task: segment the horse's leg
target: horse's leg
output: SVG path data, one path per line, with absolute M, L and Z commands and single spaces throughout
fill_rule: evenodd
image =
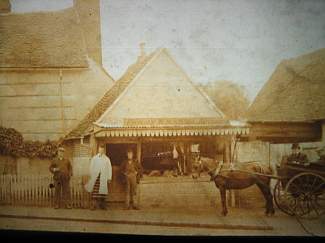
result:
M 266 203 L 265 206 L 266 210 L 265 211 L 265 215 L 268 215 L 269 213 L 269 200 L 267 196 L 266 189 L 265 189 L 266 187 L 267 186 L 262 183 L 256 183 L 256 184 L 259 188 L 262 193 Z
M 227 212 L 226 197 L 226 191 L 225 187 L 221 186 L 219 189 L 221 198 L 222 208 L 222 215 L 225 216 L 227 215 L 228 211 Z
M 268 204 L 269 213 L 270 215 L 274 215 L 275 212 L 274 207 L 273 200 L 273 196 L 271 192 L 271 183 L 270 183 L 271 181 L 268 177 L 265 181 L 265 185 L 268 185 L 265 187 L 266 193 L 268 200 L 269 206 Z
M 273 199 L 269 186 L 268 187 L 267 183 L 261 182 L 257 182 L 259 183 L 256 183 L 263 195 L 265 199 L 266 203 L 266 209 L 265 214 L 267 215 L 272 214 L 273 216 L 274 212 L 273 203 Z

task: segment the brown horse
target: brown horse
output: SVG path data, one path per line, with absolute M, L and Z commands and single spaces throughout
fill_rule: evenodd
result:
M 235 190 L 247 188 L 256 184 L 262 193 L 265 199 L 266 203 L 266 208 L 265 215 L 274 215 L 273 197 L 271 193 L 270 184 L 271 178 L 267 175 L 272 175 L 272 171 L 269 167 L 262 164 L 258 162 L 246 162 L 233 164 L 227 163 L 222 164 L 222 165 L 215 161 L 208 158 L 201 158 L 201 164 L 203 165 L 198 168 L 208 168 L 208 173 L 218 189 L 219 189 L 221 197 L 222 209 L 222 213 L 225 217 L 228 214 L 226 202 L 226 190 L 236 189 Z

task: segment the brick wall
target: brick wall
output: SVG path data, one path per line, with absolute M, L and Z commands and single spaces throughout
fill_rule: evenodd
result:
M 265 200 L 262 193 L 256 185 L 250 187 L 239 191 L 238 196 L 239 194 L 239 199 L 240 207 L 243 208 L 253 209 L 256 208 L 264 208 L 265 206 Z

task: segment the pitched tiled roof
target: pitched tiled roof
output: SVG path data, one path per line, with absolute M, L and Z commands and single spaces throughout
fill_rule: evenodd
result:
M 312 53 L 295 58 L 283 61 L 279 64 L 269 80 L 262 89 L 250 107 L 248 113 L 248 121 L 280 122 L 283 121 L 294 122 L 299 122 L 319 120 L 325 119 L 325 49 L 321 49 Z
M 10 13 L 0 15 L 0 68 L 30 68 L 36 67 L 40 68 L 65 67 L 86 67 L 88 66 L 85 42 L 80 25 L 78 16 L 73 8 L 52 12 L 45 12 L 14 14 Z
M 170 127 L 179 126 L 188 126 L 200 123 L 204 124 L 208 120 L 224 124 L 225 120 L 223 114 L 209 98 L 196 87 L 184 71 L 175 61 L 169 53 L 167 49 L 161 49 L 150 62 L 146 67 L 143 72 L 125 91 L 111 107 L 97 120 L 95 124 L 100 127 L 127 127 L 131 126 L 154 127 L 166 126 Z
M 129 67 L 123 76 L 118 80 L 114 84 L 105 94 L 95 106 L 77 126 L 77 127 L 70 132 L 64 139 L 77 138 L 83 136 L 90 132 L 92 128 L 93 123 L 105 112 L 107 108 L 111 106 L 113 103 L 125 89 L 130 83 L 134 78 L 144 67 L 151 59 L 157 51 L 156 51 L 142 59 L 138 59 L 138 61 Z

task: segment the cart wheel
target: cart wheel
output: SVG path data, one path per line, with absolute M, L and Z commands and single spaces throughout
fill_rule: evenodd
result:
M 290 208 L 290 199 L 289 201 L 286 197 L 285 189 L 283 183 L 279 180 L 278 180 L 274 188 L 273 193 L 274 201 L 278 208 L 285 213 L 289 215 L 293 216 L 294 214 Z
M 285 192 L 286 198 L 294 203 L 289 207 L 293 214 L 302 218 L 317 218 L 324 214 L 325 210 L 325 179 L 321 176 L 317 174 L 307 172 L 298 174 L 290 179 L 286 185 Z

